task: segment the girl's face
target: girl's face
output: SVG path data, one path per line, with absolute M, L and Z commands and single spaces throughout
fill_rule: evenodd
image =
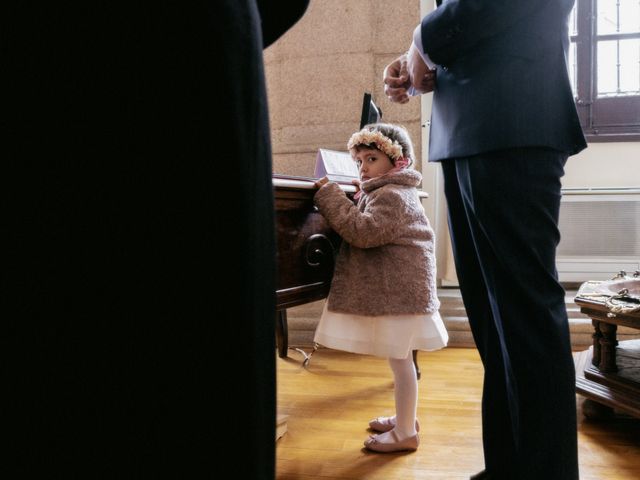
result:
M 388 156 L 379 150 L 367 148 L 360 148 L 356 153 L 354 157 L 360 173 L 360 180 L 365 181 L 382 175 L 386 173 L 394 167 L 394 164 Z

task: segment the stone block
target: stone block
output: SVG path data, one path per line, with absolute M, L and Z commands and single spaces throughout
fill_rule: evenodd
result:
M 377 52 L 384 53 L 404 52 L 408 49 L 412 41 L 413 32 L 415 28 L 420 22 L 420 2 L 415 0 L 398 0 L 391 2 L 383 0 L 371 0 L 371 6 L 372 10 L 378 13 L 375 17 L 375 23 L 373 28 L 374 34 L 374 44 Z
M 304 153 L 280 154 L 274 154 L 273 159 L 273 172 L 286 175 L 302 176 L 307 177 L 313 177 L 314 170 L 315 166 L 316 152 L 308 152 Z
M 360 111 L 353 112 L 353 117 L 350 121 L 344 122 L 328 123 L 320 125 L 307 125 L 303 124 L 286 126 L 272 131 L 273 145 L 273 150 L 275 154 L 284 153 L 288 153 L 317 152 L 318 148 L 323 148 L 340 151 L 347 151 L 346 146 L 349 136 L 359 128 Z
M 304 16 L 272 46 L 265 51 L 265 62 L 268 66 L 271 62 L 290 59 L 294 57 L 316 57 L 328 54 L 362 52 L 368 52 L 375 41 L 375 32 L 372 26 L 376 24 L 376 17 L 379 13 L 371 10 L 371 0 L 324 0 L 316 2 L 311 2 Z
M 271 128 L 276 129 L 286 126 L 313 125 L 319 126 L 339 122 L 359 121 L 363 92 L 373 89 L 373 57 L 367 54 L 354 53 L 341 55 L 332 55 L 298 58 L 272 65 L 267 74 L 267 86 L 268 90 Z

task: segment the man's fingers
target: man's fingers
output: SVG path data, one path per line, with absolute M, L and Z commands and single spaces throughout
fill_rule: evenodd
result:
M 390 96 L 396 96 L 400 95 L 407 94 L 407 90 L 408 89 L 403 86 L 396 88 L 385 85 L 384 89 L 385 95 Z
M 392 95 L 387 95 L 390 101 L 394 102 L 395 103 L 405 103 L 409 101 L 410 97 L 406 91 L 405 89 L 404 93 L 399 93 Z
M 406 57 L 405 56 L 404 58 L 401 62 L 400 66 L 399 75 L 402 78 L 409 79 L 408 63 L 407 62 Z
M 385 70 L 385 74 L 383 80 L 385 85 L 396 88 L 405 86 L 409 79 L 409 76 L 407 71 L 406 66 L 401 68 Z
M 409 76 L 406 65 L 406 56 L 401 56 L 386 67 L 383 73 L 383 80 L 385 85 L 397 88 L 405 85 L 409 79 Z
M 386 67 L 383 73 L 384 91 L 389 100 L 395 103 L 406 103 L 409 101 L 410 97 L 407 90 L 410 86 L 410 77 L 407 65 L 407 55 L 402 55 Z
M 402 75 L 404 76 L 390 77 L 385 77 L 384 80 L 385 85 L 391 87 L 396 88 L 403 87 L 407 84 L 408 80 L 408 75 Z
M 426 78 L 421 82 L 421 86 L 424 87 L 429 87 L 433 88 L 435 85 L 435 79 L 433 78 Z
M 423 77 L 420 83 L 420 90 L 424 93 L 430 92 L 435 89 L 436 81 L 436 76 L 435 71 L 429 70 Z

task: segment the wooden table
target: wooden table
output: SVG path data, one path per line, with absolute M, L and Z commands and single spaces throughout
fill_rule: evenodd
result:
M 287 357 L 288 343 L 287 308 L 327 298 L 333 273 L 335 259 L 341 243 L 341 237 L 330 228 L 313 203 L 313 197 L 316 191 L 313 179 L 273 174 L 277 243 L 277 266 L 278 270 L 276 298 L 276 341 L 279 357 Z M 354 185 L 340 185 L 347 195 L 352 197 L 356 191 Z M 419 379 L 420 373 L 417 363 L 417 351 L 413 351 L 413 357 Z M 418 192 L 423 199 L 429 196 L 424 192 Z
M 622 326 L 640 329 L 640 312 L 630 313 L 612 313 L 605 304 L 606 297 L 582 296 L 579 290 L 574 302 L 581 307 L 581 312 L 591 317 L 594 330 L 592 347 L 575 355 L 576 375 L 576 391 L 592 402 L 585 402 L 583 409 L 588 417 L 609 416 L 616 409 L 636 417 L 640 417 L 640 340 L 617 341 L 616 334 L 618 326 Z

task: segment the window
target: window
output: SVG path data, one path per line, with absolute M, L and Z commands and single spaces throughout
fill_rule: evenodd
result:
M 569 54 L 570 76 L 582 127 L 589 141 L 640 141 L 640 0 L 577 0 L 570 18 L 569 32 L 571 41 Z

